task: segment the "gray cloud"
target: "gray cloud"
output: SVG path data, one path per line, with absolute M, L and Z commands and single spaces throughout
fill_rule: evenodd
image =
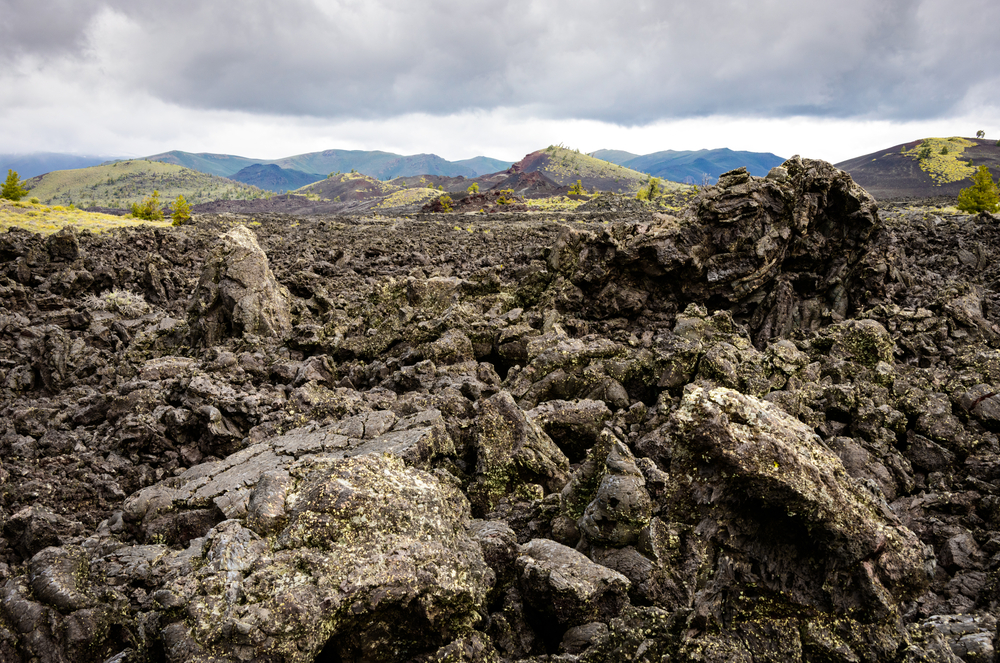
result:
M 711 0 L 680 2 L 577 0 L 500 0 L 432 1 L 364 0 L 221 1 L 58 0 L 0 0 L 0 65 L 34 61 L 78 68 L 101 86 L 119 86 L 186 107 L 340 118 L 379 118 L 411 112 L 447 114 L 470 109 L 525 108 L 542 117 L 594 119 L 628 125 L 695 115 L 875 117 L 903 120 L 933 118 L 976 106 L 1000 106 L 1000 77 L 995 66 L 1000 50 L 994 31 L 1000 22 L 1000 6 L 993 0 L 844 0 L 833 2 Z

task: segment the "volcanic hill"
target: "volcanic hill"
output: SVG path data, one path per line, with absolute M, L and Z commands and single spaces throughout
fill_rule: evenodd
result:
M 948 138 L 929 138 L 912 141 L 838 163 L 837 167 L 850 173 L 852 178 L 878 199 L 885 200 L 943 197 L 955 198 L 960 190 L 971 185 L 971 177 L 980 165 L 988 166 L 995 180 L 1000 174 L 1000 140 L 952 137 Z
M 156 189 L 165 205 L 181 194 L 192 204 L 224 199 L 237 199 L 246 200 L 264 197 L 269 194 L 259 188 L 176 165 L 151 161 L 131 160 L 79 169 L 55 171 L 28 179 L 25 183 L 30 195 L 47 204 L 74 204 L 80 207 L 124 208 L 148 198 Z

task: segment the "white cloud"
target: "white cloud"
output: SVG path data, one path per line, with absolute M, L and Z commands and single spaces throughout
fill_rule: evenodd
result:
M 707 0 L 701 3 L 493 0 L 406 2 L 399 0 L 293 0 L 281 3 L 246 0 L 237 12 L 221 0 L 33 2 L 0 1 L 0 152 L 45 150 L 143 155 L 174 148 L 273 157 L 334 147 L 436 153 L 451 159 L 486 154 L 513 160 L 550 143 L 563 142 L 588 151 L 605 147 L 637 152 L 718 147 L 843 159 L 925 135 L 974 134 L 983 119 L 1000 117 L 1000 71 L 976 63 L 997 61 L 1000 47 L 992 32 L 1000 21 L 1000 5 L 990 0 L 845 0 L 826 2 Z M 37 27 L 49 17 L 48 31 Z

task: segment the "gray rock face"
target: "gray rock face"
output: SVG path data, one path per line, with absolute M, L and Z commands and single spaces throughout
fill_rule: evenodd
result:
M 516 563 L 520 573 L 519 584 L 525 597 L 536 610 L 551 615 L 562 625 L 579 626 L 596 621 L 607 621 L 620 613 L 626 604 L 629 581 L 620 574 L 593 562 L 579 552 L 551 540 L 536 539 L 522 546 Z
M 289 294 L 287 288 L 279 284 L 270 268 L 267 257 L 258 244 L 253 232 L 241 225 L 223 235 L 218 245 L 206 263 L 190 306 L 192 332 L 201 343 L 208 346 L 215 345 L 227 337 L 249 335 L 283 338 L 291 332 Z

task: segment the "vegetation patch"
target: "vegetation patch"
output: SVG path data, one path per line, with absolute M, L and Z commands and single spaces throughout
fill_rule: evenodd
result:
M 151 221 L 83 211 L 71 206 L 50 206 L 37 203 L 0 200 L 0 231 L 4 232 L 15 227 L 41 234 L 52 234 L 67 226 L 75 226 L 80 230 L 89 230 L 93 232 L 102 232 L 114 229 L 148 225 L 167 228 L 172 224 L 166 220 Z
M 971 177 L 975 172 L 975 167 L 962 157 L 964 150 L 968 147 L 975 147 L 976 143 L 960 137 L 949 138 L 928 138 L 910 150 L 902 150 L 903 154 L 919 162 L 920 168 L 929 175 L 936 185 L 959 181 Z

